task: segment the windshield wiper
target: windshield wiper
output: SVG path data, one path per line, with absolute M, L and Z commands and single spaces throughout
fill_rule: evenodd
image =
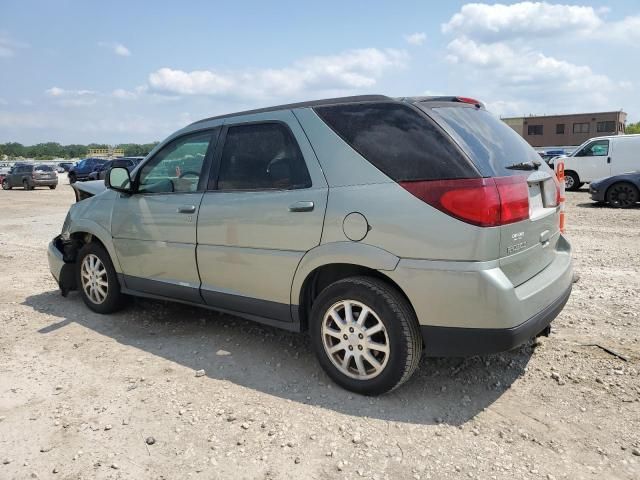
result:
M 535 160 L 531 162 L 524 162 L 512 164 L 505 167 L 506 169 L 519 170 L 538 170 L 542 162 L 536 161 Z

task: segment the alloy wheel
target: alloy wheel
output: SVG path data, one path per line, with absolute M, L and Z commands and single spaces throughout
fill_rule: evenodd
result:
M 337 369 L 345 375 L 358 380 L 366 380 L 378 376 L 384 369 L 387 364 L 390 354 L 390 343 L 386 328 L 376 313 L 369 306 L 354 300 L 342 300 L 331 306 L 324 315 L 322 325 L 322 341 L 326 354 Z
M 102 304 L 106 299 L 108 292 L 108 280 L 107 271 L 101 260 L 95 254 L 88 254 L 83 259 L 81 267 L 81 277 L 82 287 L 88 298 L 95 304 Z
M 569 190 L 574 187 L 574 178 L 570 175 L 566 175 L 565 178 L 565 187 L 568 191 Z
M 618 207 L 623 208 L 627 208 L 632 206 L 638 202 L 638 193 L 636 189 L 632 186 L 624 183 L 617 185 L 613 186 L 609 194 L 609 200 L 612 205 Z

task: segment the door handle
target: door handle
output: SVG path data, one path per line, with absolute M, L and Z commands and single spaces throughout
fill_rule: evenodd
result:
M 289 211 L 292 212 L 306 212 L 313 211 L 314 207 L 314 202 L 312 201 L 299 201 L 289 206 Z
M 611 157 L 607 157 L 607 163 L 610 164 L 611 162 Z
M 191 214 L 195 213 L 196 209 L 195 205 L 184 205 L 186 206 L 181 206 L 177 208 L 177 212 L 180 213 L 187 214 Z

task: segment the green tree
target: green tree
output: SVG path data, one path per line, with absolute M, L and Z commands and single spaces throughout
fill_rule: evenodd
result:
M 640 134 L 640 122 L 635 122 L 637 123 L 631 123 L 625 126 L 625 133 L 630 134 Z

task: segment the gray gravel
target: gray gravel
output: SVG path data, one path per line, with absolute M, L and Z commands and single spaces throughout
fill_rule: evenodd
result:
M 566 308 L 554 324 L 552 335 L 510 353 L 471 359 L 426 359 L 410 382 L 391 394 L 376 398 L 361 397 L 336 387 L 322 372 L 311 353 L 309 339 L 228 316 L 174 304 L 137 300 L 123 312 L 106 317 L 89 312 L 76 293 L 62 299 L 48 271 L 45 252 L 48 241 L 58 232 L 74 195 L 63 180 L 58 190 L 0 191 L 0 202 L 5 206 L 0 222 L 0 478 L 151 479 L 199 478 L 420 479 L 553 479 L 640 479 L 640 208 L 622 211 L 592 205 L 585 191 L 568 194 L 568 236 L 575 249 L 575 266 L 580 275 Z M 627 362 L 593 345 L 598 343 L 628 358 Z

